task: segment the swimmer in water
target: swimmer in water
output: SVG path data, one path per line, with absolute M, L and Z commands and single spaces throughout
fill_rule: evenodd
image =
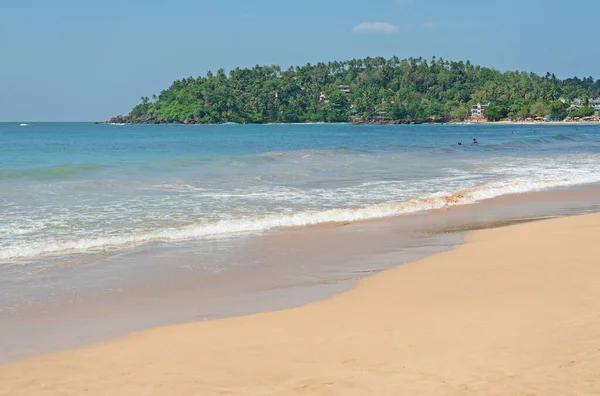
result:
M 473 139 L 473 144 L 476 145 L 478 144 L 478 142 L 474 137 Z
M 463 144 L 459 141 L 458 143 L 457 141 L 457 145 L 459 145 L 459 146 Z

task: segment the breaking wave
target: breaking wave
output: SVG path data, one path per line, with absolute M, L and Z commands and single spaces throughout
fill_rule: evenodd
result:
M 70 241 L 45 241 L 31 242 L 24 246 L 8 246 L 0 251 L 0 260 L 26 258 L 63 253 L 68 253 L 138 245 L 153 241 L 180 241 L 215 236 L 235 235 L 261 232 L 274 229 L 309 226 L 322 223 L 339 222 L 351 222 L 397 216 L 474 203 L 503 195 L 538 191 L 544 189 L 600 182 L 600 172 L 578 172 L 574 171 L 559 177 L 546 177 L 542 174 L 534 180 L 518 179 L 507 182 L 497 182 L 482 183 L 469 188 L 410 199 L 405 201 L 384 203 L 359 207 L 306 211 L 301 211 L 294 213 L 274 215 L 258 215 L 246 218 L 211 221 L 175 228 L 167 228 L 130 235 L 121 235 L 101 236 Z

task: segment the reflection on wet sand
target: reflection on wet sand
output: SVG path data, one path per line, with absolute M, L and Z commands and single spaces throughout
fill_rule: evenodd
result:
M 600 186 L 589 186 L 584 188 L 504 196 L 472 205 L 458 206 L 423 214 L 351 223 L 327 223 L 311 227 L 287 229 L 242 239 L 219 238 L 170 244 L 153 243 L 117 255 L 98 257 L 85 261 L 69 261 L 58 264 L 38 278 L 21 274 L 10 282 L 0 281 L 0 361 L 97 341 L 139 330 L 171 323 L 211 319 L 296 306 L 329 296 L 352 287 L 357 280 L 402 263 L 410 262 L 461 243 L 464 232 L 548 218 L 600 211 Z

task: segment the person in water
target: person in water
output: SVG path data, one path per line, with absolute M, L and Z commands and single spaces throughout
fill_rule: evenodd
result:
M 474 145 L 478 144 L 478 142 L 474 137 L 473 139 L 473 143 Z
M 457 145 L 459 145 L 459 146 L 463 144 L 459 141 L 458 143 L 457 141 Z

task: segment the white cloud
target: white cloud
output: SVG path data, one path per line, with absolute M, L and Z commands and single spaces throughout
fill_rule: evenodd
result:
M 395 34 L 398 30 L 397 26 L 387 22 L 363 22 L 353 27 L 353 33 L 366 34 Z
M 432 30 L 436 29 L 440 26 L 439 22 L 434 21 L 430 21 L 422 24 L 422 28 L 425 29 Z

